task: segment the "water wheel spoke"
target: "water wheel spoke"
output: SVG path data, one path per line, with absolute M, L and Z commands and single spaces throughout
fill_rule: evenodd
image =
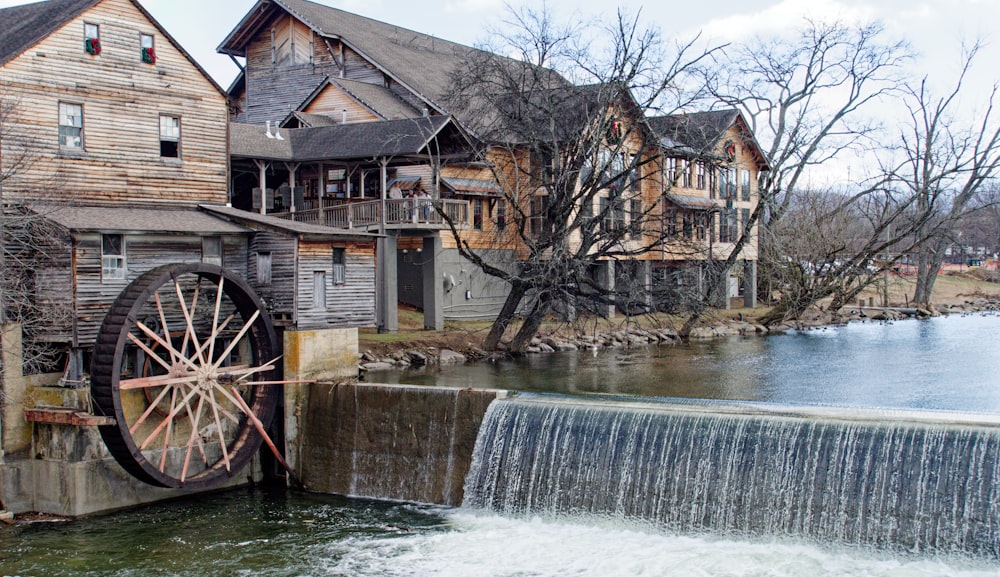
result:
M 193 374 L 187 374 L 179 376 L 173 376 L 169 374 L 155 376 L 126 379 L 120 382 L 119 389 L 123 391 L 160 386 L 174 385 L 194 382 L 197 377 Z
M 232 351 L 246 335 L 260 315 L 260 310 L 255 310 L 249 319 L 232 340 L 218 359 L 211 366 L 217 370 Z
M 165 387 L 155 399 L 146 409 L 144 413 L 131 425 L 129 429 L 130 433 L 134 435 L 136 431 L 155 410 L 158 403 L 162 401 L 165 396 L 173 387 Z
M 199 367 L 179 351 L 167 340 L 165 340 L 140 321 L 136 321 L 136 326 L 163 348 L 169 351 L 173 360 L 182 362 L 188 366 L 191 370 L 197 370 Z M 129 340 L 139 347 L 145 352 L 155 357 L 162 365 L 162 358 L 136 336 L 131 331 L 128 335 Z M 171 366 L 165 366 L 168 370 L 172 368 Z
M 186 329 L 182 351 L 186 350 L 186 346 L 189 340 L 196 351 L 197 359 L 201 364 L 205 364 L 205 359 L 201 355 L 200 351 L 203 350 L 199 343 L 193 321 L 192 313 L 197 307 L 197 300 L 200 287 L 200 280 L 195 288 L 190 311 L 183 296 L 183 293 L 179 283 L 175 277 L 174 284 L 182 315 L 185 321 Z
M 214 360 L 215 342 L 222 329 L 219 328 L 218 321 L 221 308 L 224 284 L 224 277 L 220 277 L 217 289 L 216 300 L 214 310 L 213 312 L 211 337 L 209 337 L 210 347 L 208 357 L 209 360 Z
M 199 430 L 201 416 L 204 402 L 204 398 L 200 398 L 198 402 L 197 408 L 192 418 L 191 429 L 187 445 L 183 467 L 181 472 L 180 481 L 183 483 L 186 479 L 187 473 L 189 469 L 191 455 L 194 449 L 194 445 L 195 439 L 200 437 Z
M 213 415 L 214 418 L 224 463 L 227 471 L 231 471 L 231 467 L 226 439 L 225 440 L 222 424 L 219 415 L 220 408 L 214 393 L 214 389 L 210 389 L 208 393 L 211 398 L 211 403 Z
M 182 407 L 187 407 L 188 403 L 197 392 L 196 388 L 192 388 L 192 390 L 186 393 L 176 408 L 175 406 L 171 411 L 155 429 L 145 441 L 139 446 L 140 450 L 145 450 L 151 440 L 158 436 L 162 430 L 180 411 Z
M 161 451 L 161 455 L 159 463 L 159 472 L 165 472 L 166 461 L 168 455 L 168 451 L 173 430 L 173 421 L 171 420 L 167 426 Z M 177 387 L 169 387 L 171 394 L 171 411 L 176 407 L 177 395 L 179 388 Z M 154 407 L 159 403 L 158 402 L 154 402 L 149 406 Z
M 163 337 L 165 341 L 170 341 L 170 336 L 169 325 L 168 325 L 165 312 L 158 292 L 154 294 L 154 298 L 163 333 Z M 171 349 L 168 350 L 171 357 L 171 363 L 175 363 L 177 361 L 176 352 Z
M 128 339 L 147 354 L 151 358 L 163 367 L 169 371 L 173 366 L 169 363 L 168 363 L 147 345 L 138 338 L 138 337 L 131 333 L 128 334 Z M 145 325 L 138 321 L 137 325 L 143 329 L 148 329 Z M 171 350 L 171 357 L 175 356 Z

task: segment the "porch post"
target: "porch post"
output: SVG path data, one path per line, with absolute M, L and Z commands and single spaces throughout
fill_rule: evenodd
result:
M 424 323 L 425 329 L 438 330 L 444 330 L 444 316 L 443 312 L 444 296 L 444 267 L 441 261 L 442 243 L 439 235 L 423 238 L 422 267 L 423 302 L 424 310 Z M 453 287 L 449 290 L 458 290 Z
M 254 159 L 254 162 L 257 166 L 259 170 L 258 180 L 258 184 L 260 192 L 260 214 L 265 215 L 266 213 L 266 189 L 267 185 L 266 178 L 266 170 L 267 164 L 266 162 Z

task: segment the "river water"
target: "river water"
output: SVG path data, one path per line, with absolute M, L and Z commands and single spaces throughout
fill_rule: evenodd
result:
M 61 524 L 33 524 L 0 529 L 0 575 L 47 576 L 189 576 L 212 575 L 281 576 L 440 576 L 527 577 L 664 575 L 709 577 L 940 576 L 1000 576 L 999 559 L 877 550 L 812 542 L 797 537 L 756 539 L 715 534 L 676 534 L 648 524 L 585 515 L 497 515 L 488 511 L 369 501 L 294 493 L 242 490 Z M 375 380 L 462 386 L 489 386 L 561 393 L 719 398 L 787 403 L 975 411 L 1000 414 L 1000 317 L 973 316 L 899 322 L 891 325 L 865 324 L 763 338 L 737 338 L 673 347 L 591 353 L 542 355 L 520 361 L 378 375 Z

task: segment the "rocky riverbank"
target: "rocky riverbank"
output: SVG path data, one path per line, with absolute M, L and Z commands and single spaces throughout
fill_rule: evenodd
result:
M 857 322 L 889 322 L 911 318 L 927 318 L 943 315 L 984 313 L 1000 311 L 1000 297 L 975 297 L 929 308 L 856 306 L 846 308 L 836 313 L 812 309 L 799 319 L 768 328 L 750 321 L 727 319 L 715 319 L 692 330 L 689 339 L 709 339 L 732 336 L 762 335 L 793 330 L 808 330 Z M 439 365 L 457 364 L 506 355 L 503 351 L 491 353 L 477 347 L 468 333 L 458 331 L 450 335 L 437 334 L 419 342 L 406 342 L 364 349 L 360 354 L 359 367 L 362 372 Z M 682 341 L 676 330 L 668 327 L 646 328 L 638 327 L 586 333 L 562 328 L 532 339 L 527 354 L 541 354 L 563 351 L 617 349 L 646 346 L 672 345 Z

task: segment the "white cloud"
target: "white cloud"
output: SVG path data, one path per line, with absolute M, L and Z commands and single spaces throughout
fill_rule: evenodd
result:
M 710 20 L 701 27 L 704 36 L 723 41 L 732 41 L 743 40 L 755 36 L 780 35 L 784 32 L 800 29 L 804 19 L 811 19 L 817 21 L 841 21 L 847 23 L 868 22 L 878 17 L 877 11 L 873 6 L 863 5 L 851 6 L 837 0 L 783 0 L 754 13 L 743 13 Z

